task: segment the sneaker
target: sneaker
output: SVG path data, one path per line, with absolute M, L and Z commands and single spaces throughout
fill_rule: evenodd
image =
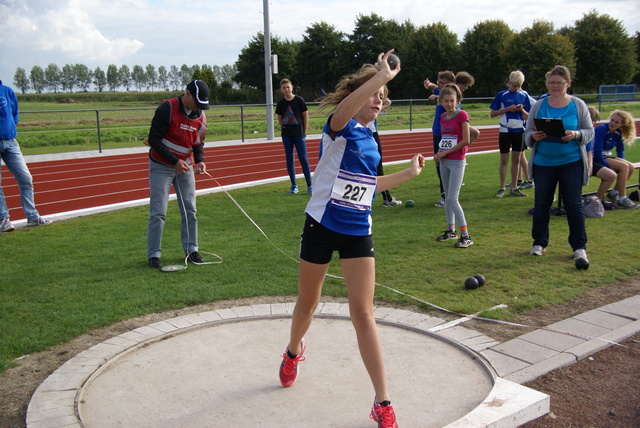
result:
M 298 363 L 305 360 L 305 357 L 303 355 L 306 348 L 306 343 L 303 337 L 300 343 L 300 350 L 298 354 L 295 358 L 290 358 L 288 355 L 288 347 L 282 356 L 283 360 L 280 367 L 279 374 L 280 379 L 282 386 L 287 387 L 291 386 L 294 383 L 298 376 Z
M 530 251 L 530 253 L 528 254 L 532 255 L 541 256 L 542 254 L 546 249 L 543 247 L 539 245 L 534 245 Z
M 376 422 L 378 422 L 378 428 L 398 428 L 395 413 L 393 407 L 390 402 L 377 403 L 374 398 L 374 401 L 370 415 L 370 418 Z
M 435 204 L 433 205 L 436 207 L 445 207 L 445 201 L 446 200 L 442 199 Z
M 8 232 L 16 230 L 12 224 L 12 223 L 8 217 L 1 219 L 0 222 L 0 232 Z
M 619 193 L 615 190 L 610 190 L 605 196 L 605 198 L 609 200 L 614 206 L 615 207 L 618 197 Z
M 501 188 L 496 192 L 495 197 L 496 198 L 502 199 L 505 196 L 506 192 L 506 188 Z
M 575 265 L 577 269 L 582 270 L 588 269 L 590 263 L 587 257 L 586 250 L 582 248 L 574 251 L 573 258 L 574 262 L 575 260 Z
M 436 240 L 439 241 L 445 241 L 455 239 L 457 239 L 457 235 L 455 231 L 454 231 L 450 229 L 449 230 L 445 230 L 442 235 L 437 237 Z
M 520 189 L 516 188 L 511 188 L 509 192 L 509 195 L 512 196 L 524 197 L 528 196 L 527 194 L 523 193 Z
M 308 193 L 311 197 L 312 193 L 312 187 L 310 184 L 307 189 L 308 191 Z
M 163 266 L 162 262 L 161 262 L 160 258 L 156 257 L 153 257 L 148 259 L 149 265 L 150 267 L 155 268 L 162 268 Z
M 618 197 L 617 201 L 613 204 L 615 208 L 630 209 L 636 209 L 640 206 L 632 202 L 630 198 L 626 197 L 623 201 L 619 198 Z
M 531 181 L 524 181 L 520 184 L 519 182 L 518 188 L 521 189 L 525 189 L 532 188 L 534 187 L 534 183 Z
M 397 200 L 393 197 L 389 200 L 385 200 L 383 203 L 383 207 L 388 207 L 402 205 L 402 201 Z
M 39 217 L 36 218 L 31 220 L 28 220 L 27 225 L 29 227 L 33 227 L 43 225 L 49 225 L 53 222 L 51 220 L 47 220 L 39 216 Z
M 466 248 L 474 244 L 474 243 L 469 235 L 462 235 L 459 240 L 459 241 L 454 244 L 454 247 L 459 248 Z
M 290 190 L 289 193 L 293 194 L 297 194 L 299 191 L 298 187 L 297 185 L 293 185 Z
M 573 259 L 574 261 L 580 259 L 580 258 L 587 259 L 587 257 L 586 250 L 581 248 L 574 251 Z
M 192 262 L 197 264 L 199 263 L 203 263 L 204 261 L 203 257 L 196 251 L 197 252 L 193 252 L 188 255 L 188 260 Z

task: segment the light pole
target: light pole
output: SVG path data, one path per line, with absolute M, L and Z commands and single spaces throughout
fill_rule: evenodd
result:
M 267 139 L 271 141 L 274 137 L 273 97 L 272 70 L 271 42 L 270 41 L 269 14 L 269 0 L 263 0 L 264 26 L 264 50 L 265 72 L 266 109 L 267 131 Z

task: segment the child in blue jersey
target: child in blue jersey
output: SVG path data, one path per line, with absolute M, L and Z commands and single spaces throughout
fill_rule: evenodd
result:
M 434 157 L 434 162 L 439 162 L 445 194 L 445 206 L 448 229 L 441 236 L 437 237 L 438 242 L 457 238 L 455 226 L 457 220 L 461 234 L 460 240 L 453 245 L 459 248 L 465 248 L 474 244 L 468 232 L 468 227 L 464 213 L 458 199 L 466 165 L 466 154 L 471 141 L 470 132 L 470 118 L 466 112 L 458 108 L 462 97 L 462 93 L 457 85 L 447 85 L 440 91 L 439 104 L 443 106 L 445 111 L 440 118 L 440 123 L 442 134 L 439 150 Z
M 615 208 L 632 209 L 637 209 L 638 205 L 634 204 L 626 195 L 626 188 L 628 179 L 632 176 L 635 169 L 633 164 L 624 158 L 625 144 L 630 146 L 635 142 L 636 134 L 634 119 L 628 112 L 621 110 L 616 110 L 611 113 L 609 123 L 602 124 L 595 128 L 595 135 L 593 141 L 593 161 L 614 170 L 618 176 L 614 188 L 607 196 Z M 604 153 L 612 150 L 616 148 L 616 157 L 609 156 Z
M 506 82 L 507 89 L 499 92 L 495 97 L 490 106 L 490 117 L 500 117 L 500 128 L 499 139 L 500 161 L 499 172 L 500 186 L 495 198 L 501 198 L 507 193 L 505 184 L 510 148 L 512 153 L 511 176 L 511 188 L 508 194 L 512 196 L 528 196 L 518 188 L 517 181 L 521 166 L 522 154 L 526 147 L 524 140 L 524 132 L 529 110 L 535 101 L 527 92 L 521 89 L 525 79 L 523 73 L 518 70 L 512 72 Z
M 616 179 L 616 173 L 611 169 L 593 160 L 593 150 L 594 140 L 592 140 L 586 144 L 586 149 L 588 158 L 589 168 L 592 177 L 600 178 L 601 181 L 596 194 L 605 210 L 609 210 L 613 209 L 613 205 L 604 201 L 605 194 L 609 189 Z M 600 118 L 600 112 L 594 107 L 588 105 L 588 109 L 594 128 Z
M 323 129 L 319 161 L 313 177 L 313 193 L 306 209 L 306 220 L 301 240 L 298 297 L 293 313 L 289 342 L 280 369 L 280 379 L 283 386 L 291 386 L 297 377 L 299 362 L 303 361 L 306 344 L 303 337 L 309 328 L 321 295 L 322 287 L 334 251 L 338 251 L 349 298 L 349 309 L 363 361 L 375 391 L 375 398 L 370 417 L 378 423 L 378 427 L 398 427 L 387 389 L 382 350 L 374 315 L 375 270 L 374 247 L 371 235 L 371 208 L 375 192 L 381 192 L 417 176 L 424 165 L 423 155 L 414 155 L 408 168 L 397 173 L 376 177 L 380 157 L 376 143 L 367 125 L 376 119 L 387 96 L 386 84 L 400 72 L 399 64 L 392 70 L 386 61 L 393 49 L 384 54 L 379 54 L 377 64 L 363 66 L 359 71 L 342 79 L 334 91 L 321 98 L 321 107 L 333 107 L 333 112 Z

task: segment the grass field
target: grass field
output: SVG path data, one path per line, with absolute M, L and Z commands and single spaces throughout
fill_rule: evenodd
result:
M 288 195 L 285 182 L 231 191 L 232 195 L 286 256 L 272 246 L 222 192 L 198 197 L 198 211 L 201 251 L 219 254 L 225 261 L 219 265 L 195 266 L 171 274 L 148 268 L 145 254 L 148 207 L 139 207 L 85 217 L 0 235 L 0 373 L 12 365 L 16 358 L 67 341 L 94 328 L 149 313 L 225 299 L 275 295 L 294 296 L 297 289 L 297 253 L 307 195 Z M 575 270 L 567 240 L 568 231 L 565 217 L 551 217 L 551 244 L 542 258 L 529 256 L 531 219 L 526 213 L 533 205 L 533 190 L 528 198 L 493 198 L 498 182 L 498 153 L 470 155 L 461 200 L 475 245 L 467 249 L 456 249 L 451 242 L 441 243 L 434 240 L 446 227 L 444 209 L 432 206 L 439 199 L 435 171 L 431 161 L 419 177 L 391 191 L 400 200 L 414 199 L 415 208 L 383 208 L 378 197 L 373 213 L 377 260 L 377 282 L 462 314 L 480 312 L 485 316 L 507 320 L 532 308 L 568 301 L 587 289 L 638 275 L 640 268 L 640 241 L 635 238 L 640 211 L 620 210 L 607 212 L 603 218 L 587 218 L 591 267 L 588 271 Z M 180 263 L 183 258 L 179 241 L 179 219 L 176 202 L 170 204 L 165 233 L 163 259 L 166 265 Z M 488 285 L 475 291 L 464 290 L 464 278 L 479 273 L 486 275 Z M 399 303 L 416 302 L 379 286 L 375 299 Z M 325 295 L 346 296 L 345 288 L 341 280 L 327 279 L 324 289 Z M 627 151 L 629 160 L 640 161 L 640 149 L 637 145 Z M 485 311 L 498 304 L 509 305 L 506 309 Z M 387 166 L 386 173 L 401 169 L 403 165 Z M 335 261 L 329 273 L 340 275 Z M 597 179 L 585 191 L 596 189 Z

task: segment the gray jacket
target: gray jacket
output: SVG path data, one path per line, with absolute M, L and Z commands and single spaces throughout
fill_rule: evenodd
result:
M 583 163 L 583 186 L 588 185 L 591 173 L 589 167 L 587 154 L 585 145 L 593 139 L 594 135 L 594 130 L 590 115 L 586 105 L 581 99 L 573 96 L 578 115 L 578 127 L 582 137 L 577 141 L 580 146 L 581 156 Z M 537 101 L 530 110 L 525 131 L 525 141 L 527 146 L 531 148 L 529 167 L 530 176 L 535 179 L 533 176 L 533 167 L 536 150 L 536 141 L 531 137 L 535 130 L 534 117 L 535 119 L 544 99 Z

